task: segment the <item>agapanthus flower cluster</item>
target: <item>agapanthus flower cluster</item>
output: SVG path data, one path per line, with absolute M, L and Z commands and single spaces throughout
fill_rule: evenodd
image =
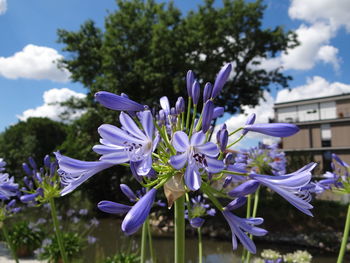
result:
M 305 188 L 314 193 L 319 194 L 323 193 L 326 190 L 331 190 L 334 192 L 344 194 L 350 194 L 350 165 L 344 161 L 337 155 L 333 153 L 332 156 L 333 161 L 331 165 L 333 171 L 328 171 L 320 177 L 323 179 L 311 182 Z
M 234 214 L 233 210 L 245 204 L 245 195 L 258 185 L 264 185 L 277 192 L 302 211 L 309 214 L 312 207 L 309 202 L 308 196 L 300 192 L 300 188 L 308 184 L 310 180 L 313 163 L 291 174 L 274 176 L 265 175 L 260 171 L 249 171 L 233 165 L 229 165 L 225 160 L 227 150 L 240 140 L 249 132 L 255 132 L 272 136 L 283 137 L 290 136 L 299 131 L 298 127 L 292 124 L 284 123 L 255 124 L 255 116 L 250 116 L 244 126 L 234 131 L 229 131 L 225 125 L 213 136 L 217 138 L 217 143 L 210 141 L 214 120 L 224 112 L 224 108 L 215 106 L 215 98 L 218 97 L 230 75 L 232 68 L 231 64 L 227 64 L 219 71 L 213 85 L 209 83 L 205 84 L 202 95 L 199 82 L 192 71 L 188 72 L 186 78 L 188 99 L 187 106 L 184 97 L 179 97 L 173 106 L 166 96 L 160 98 L 160 108 L 153 109 L 132 100 L 125 94 L 119 95 L 103 91 L 95 94 L 95 100 L 108 109 L 121 111 L 119 115 L 120 127 L 110 124 L 103 124 L 97 129 L 101 137 L 100 144 L 94 146 L 93 150 L 102 156 L 96 161 L 81 161 L 56 153 L 63 187 L 61 195 L 68 194 L 95 174 L 114 165 L 120 165 L 129 166 L 133 176 L 143 187 L 147 188 L 147 193 L 140 198 L 136 199 L 136 203 L 132 206 L 103 201 L 98 206 L 101 210 L 111 213 L 126 213 L 121 229 L 128 234 L 135 233 L 146 220 L 154 204 L 157 192 L 163 188 L 170 208 L 174 201 L 190 192 L 199 191 L 207 196 L 217 211 L 223 215 L 231 228 L 233 248 L 237 249 L 237 238 L 250 252 L 255 253 L 256 249 L 248 234 L 261 236 L 267 234 L 266 230 L 256 227 L 263 222 L 263 218 L 240 218 Z M 213 188 L 211 183 L 227 175 L 243 177 L 241 190 L 237 189 L 228 195 Z M 228 137 L 238 135 L 238 140 L 228 145 Z M 227 198 L 226 205 L 217 200 L 219 196 Z
M 211 216 L 215 216 L 216 212 L 216 210 L 206 203 L 205 199 L 200 195 L 196 195 L 198 196 L 193 197 L 190 202 L 187 203 L 188 207 L 188 208 L 185 212 L 185 216 L 188 220 L 193 228 L 201 228 L 205 221 L 206 220 L 202 217 Z
M 0 222 L 4 221 L 7 217 L 20 211 L 20 207 L 16 207 L 16 199 L 19 194 L 19 188 L 18 184 L 14 182 L 14 177 L 10 177 L 9 173 L 5 173 L 5 169 L 6 163 L 3 159 L 4 158 L 0 158 L 0 198 L 1 202 L 0 211 Z
M 38 167 L 36 163 L 32 157 L 28 158 L 29 164 L 23 162 L 23 169 L 26 175 L 23 178 L 24 186 L 21 190 L 23 194 L 20 199 L 23 203 L 34 204 L 40 204 L 49 203 L 49 199 L 54 198 L 60 196 L 61 186 L 59 175 L 56 173 L 58 165 L 56 160 L 52 161 L 51 160 L 50 156 L 46 155 L 44 159 L 44 167 Z

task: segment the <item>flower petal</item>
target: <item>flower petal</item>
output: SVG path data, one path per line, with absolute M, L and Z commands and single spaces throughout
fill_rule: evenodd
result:
M 199 173 L 195 168 L 194 165 L 188 165 L 186 169 L 184 177 L 185 183 L 188 188 L 193 191 L 195 191 L 199 189 L 201 185 L 201 177 Z
M 206 138 L 204 133 L 201 131 L 194 133 L 191 138 L 190 143 L 191 146 L 197 146 L 202 145 L 205 141 Z
M 147 111 L 141 112 L 140 113 L 142 117 L 141 120 L 142 125 L 146 135 L 149 139 L 152 139 L 153 137 L 153 131 L 154 129 L 153 118 L 151 113 L 148 109 Z
M 97 206 L 101 211 L 112 214 L 124 214 L 128 212 L 131 208 L 131 206 L 121 204 L 109 201 L 100 201 Z
M 178 131 L 174 133 L 172 141 L 172 144 L 177 151 L 180 152 L 186 152 L 189 147 L 189 142 L 187 134 L 182 131 Z
M 121 146 L 124 146 L 126 142 L 143 143 L 143 140 L 131 136 L 121 129 L 115 126 L 108 124 L 103 124 L 98 128 L 98 132 L 102 138 L 113 144 Z
M 119 118 L 120 122 L 122 125 L 123 129 L 137 138 L 143 141 L 148 139 L 147 138 L 145 135 L 135 123 L 133 119 L 127 114 L 123 112 L 121 112 Z
M 216 157 L 219 153 L 219 149 L 217 145 L 215 143 L 211 142 L 208 142 L 206 143 L 195 147 L 196 151 L 197 151 L 208 156 L 212 157 Z
M 128 111 L 142 111 L 144 108 L 144 106 L 140 104 L 125 97 L 121 96 L 108 92 L 104 91 L 100 91 L 95 94 L 95 99 L 105 107 L 113 110 Z
M 187 151 L 183 153 L 178 155 L 172 156 L 171 156 L 170 160 L 170 164 L 176 169 L 180 169 L 184 167 L 187 161 L 188 155 Z
M 218 160 L 213 158 L 208 157 L 206 158 L 207 166 L 207 171 L 210 173 L 218 173 L 224 169 L 224 164 L 222 160 Z

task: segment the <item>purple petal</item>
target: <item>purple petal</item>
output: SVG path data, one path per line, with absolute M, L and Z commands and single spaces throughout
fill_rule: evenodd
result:
M 145 142 L 141 139 L 136 138 L 132 136 L 131 136 L 121 129 L 115 126 L 108 124 L 103 124 L 98 128 L 98 132 L 102 138 L 113 144 L 121 146 L 124 146 L 126 141 L 127 142 L 142 143 Z
M 124 214 L 130 211 L 131 207 L 131 206 L 121 204 L 109 201 L 100 201 L 97 206 L 101 211 L 112 214 Z
M 194 218 L 190 219 L 190 223 L 193 228 L 199 228 L 204 224 L 205 220 L 199 217 Z
M 234 197 L 239 197 L 248 195 L 254 193 L 260 185 L 258 181 L 254 180 L 249 180 L 241 184 L 229 192 L 228 193 L 229 196 Z
M 166 96 L 162 96 L 164 97 L 161 97 L 160 102 L 160 104 L 162 108 L 166 114 L 167 115 L 171 114 L 170 113 L 170 106 L 168 98 Z
M 147 140 L 147 138 L 145 135 L 139 128 L 135 123 L 131 117 L 127 114 L 123 112 L 121 112 L 119 118 L 120 122 L 122 125 L 124 130 L 131 134 L 137 138 L 141 140 Z
M 108 153 L 110 154 L 105 154 L 100 157 L 100 161 L 107 162 L 113 164 L 113 165 L 118 164 L 125 163 L 129 161 L 130 161 L 130 157 L 128 155 L 125 151 L 117 151 L 119 152 Z
M 146 135 L 149 139 L 152 139 L 153 137 L 154 126 L 153 122 L 153 118 L 151 112 L 147 110 L 147 111 L 142 112 L 140 113 L 142 116 L 141 122 Z
M 195 169 L 194 165 L 188 165 L 186 169 L 184 177 L 185 183 L 188 188 L 193 191 L 195 191 L 199 189 L 201 185 L 201 177 L 198 171 L 198 170 Z
M 206 133 L 208 130 L 210 126 L 211 122 L 213 118 L 213 114 L 214 108 L 215 107 L 213 101 L 210 100 L 205 103 L 202 116 L 202 129 L 203 133 Z
M 199 83 L 196 79 L 196 82 L 195 80 L 192 86 L 192 97 L 194 105 L 197 105 L 198 103 L 199 98 L 200 94 L 200 88 Z
M 172 144 L 177 151 L 180 152 L 186 152 L 189 147 L 189 140 L 187 134 L 182 131 L 178 131 L 174 133 L 172 141 Z
M 204 133 L 201 131 L 198 132 L 193 134 L 190 141 L 190 145 L 193 146 L 197 146 L 202 145 L 205 141 L 206 138 Z
M 337 156 L 337 155 L 333 153 L 332 156 L 333 159 L 338 162 L 341 166 L 345 167 L 349 167 L 349 165 L 345 162 L 338 157 L 340 156 Z
M 128 235 L 130 235 L 136 232 L 145 221 L 147 218 L 154 202 L 154 201 L 156 194 L 156 190 L 157 189 L 153 188 L 143 196 L 131 209 L 127 214 L 124 219 L 122 223 L 122 231 L 126 233 Z
M 215 119 L 222 116 L 224 113 L 224 107 L 215 107 L 213 113 L 212 119 Z
M 170 160 L 170 164 L 176 169 L 182 169 L 185 165 L 187 161 L 188 156 L 187 152 L 185 152 L 179 155 L 171 156 Z
M 206 158 L 207 166 L 207 171 L 210 173 L 217 173 L 221 172 L 224 168 L 224 164 L 222 160 L 218 160 L 213 158 L 208 157 Z
M 208 83 L 205 84 L 203 95 L 203 103 L 207 102 L 207 100 L 209 100 L 212 90 L 212 84 L 208 82 Z
M 211 142 L 208 142 L 206 143 L 195 147 L 196 150 L 201 153 L 211 157 L 215 157 L 219 154 L 219 150 L 218 147 L 215 143 Z
M 225 208 L 225 210 L 231 211 L 238 208 L 242 206 L 246 203 L 247 198 L 245 197 L 240 197 L 238 198 L 237 198 L 229 203 Z
M 216 78 L 213 89 L 212 94 L 212 96 L 211 96 L 213 99 L 217 97 L 221 91 L 229 76 L 232 69 L 232 67 L 231 63 L 228 63 L 220 70 Z
M 141 176 L 145 176 L 148 175 L 152 167 L 152 156 L 150 153 L 149 155 L 139 162 L 136 163 L 136 170 L 137 174 Z
M 95 94 L 95 99 L 105 107 L 113 110 L 128 111 L 142 111 L 144 108 L 144 106 L 140 104 L 125 97 L 119 96 L 110 92 L 100 91 Z
M 288 123 L 269 123 L 267 124 L 259 124 L 245 125 L 244 127 L 244 131 L 251 131 L 277 137 L 287 137 L 293 135 L 299 131 L 299 129 L 296 125 Z
M 124 195 L 129 198 L 131 202 L 135 202 L 137 199 L 137 198 L 133 191 L 125 184 L 120 184 L 120 188 Z
M 194 80 L 195 77 L 193 72 L 191 71 L 193 70 L 189 70 L 187 73 L 186 80 L 187 88 L 188 96 L 191 97 L 192 97 L 192 87 Z
M 117 152 L 124 152 L 125 154 L 125 148 L 120 146 L 114 145 L 96 145 L 92 147 L 93 151 L 99 154 L 109 154 Z

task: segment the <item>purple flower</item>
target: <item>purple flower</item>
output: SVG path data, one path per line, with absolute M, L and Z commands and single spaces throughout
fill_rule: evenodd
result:
M 136 232 L 144 222 L 147 218 L 149 214 L 155 199 L 156 194 L 156 190 L 157 189 L 153 188 L 145 194 L 130 210 L 125 217 L 122 223 L 122 230 L 128 235 L 130 235 Z
M 190 219 L 190 223 L 193 228 L 199 228 L 203 225 L 205 220 L 199 217 L 194 218 Z
M 96 243 L 97 239 L 98 238 L 89 235 L 88 237 L 87 235 L 87 238 L 88 244 L 92 244 Z
M 0 172 L 4 171 L 5 170 L 6 162 L 2 159 L 4 158 L 0 158 Z
M 61 192 L 62 197 L 63 196 L 73 191 L 84 182 L 97 173 L 114 165 L 112 163 L 101 161 L 82 161 L 61 155 L 59 152 L 54 152 L 59 164 L 59 168 L 58 172 L 60 176 L 62 185 L 65 186 Z
M 222 116 L 224 113 L 224 107 L 215 107 L 213 113 L 212 119 L 215 119 Z
M 121 112 L 120 117 L 120 121 L 122 125 L 122 129 L 109 124 L 104 124 L 99 127 L 98 131 L 102 138 L 100 141 L 102 145 L 95 145 L 92 150 L 102 155 L 100 161 L 109 163 L 113 165 L 124 163 L 129 161 L 135 163 L 135 166 L 137 174 L 143 176 L 147 175 L 150 171 L 152 167 L 152 154 L 158 141 L 158 136 L 153 139 L 154 128 L 152 115 L 150 111 L 140 112 L 141 121 L 144 131 L 141 131 L 134 121 L 125 113 Z
M 256 117 L 257 116 L 253 113 L 254 114 L 249 115 L 246 121 L 245 125 L 250 125 L 254 124 Z M 242 132 L 242 135 L 246 135 L 248 132 L 249 131 L 244 129 Z
M 237 198 L 230 202 L 225 208 L 225 210 L 226 210 L 230 211 L 238 208 L 242 206 L 246 203 L 247 198 L 245 197 L 241 197 Z
M 312 199 L 309 191 L 301 189 L 310 183 L 311 176 L 311 172 L 317 164 L 315 163 L 310 163 L 297 171 L 293 173 L 281 176 L 273 176 L 254 174 L 250 174 L 250 177 L 274 191 L 280 195 L 284 198 L 290 203 L 298 209 L 307 215 L 312 216 L 312 212 L 308 211 L 314 207 L 308 202 Z
M 213 99 L 217 97 L 221 91 L 229 76 L 232 69 L 232 67 L 231 63 L 228 63 L 220 70 L 216 78 L 212 92 L 211 98 L 213 98 Z
M 176 105 L 175 103 L 176 113 L 179 114 L 180 114 L 184 112 L 185 108 L 185 102 L 183 98 L 184 97 L 179 97 L 177 100 Z
M 101 104 L 105 107 L 109 109 L 121 111 L 143 111 L 145 107 L 142 105 L 123 96 L 121 96 L 108 92 L 104 91 L 100 91 L 95 94 L 95 99 Z
M 187 88 L 188 96 L 191 97 L 192 97 L 192 88 L 194 81 L 195 77 L 193 72 L 191 71 L 193 70 L 189 70 L 187 73 L 186 80 Z
M 293 135 L 299 131 L 299 129 L 296 125 L 288 123 L 270 123 L 266 124 L 259 124 L 245 125 L 244 128 L 243 132 L 251 131 L 260 133 L 276 137 L 287 137 Z
M 256 191 L 260 184 L 258 181 L 254 180 L 249 180 L 245 182 L 236 187 L 232 190 L 228 192 L 228 195 L 232 197 L 242 197 L 253 193 Z
M 121 190 L 125 196 L 127 196 L 131 202 L 136 202 L 137 198 L 133 191 L 125 184 L 121 184 L 120 186 Z
M 192 86 L 192 97 L 194 105 L 197 105 L 199 100 L 200 92 L 200 88 L 199 83 L 196 79 L 196 82 L 195 80 Z
M 194 191 L 198 190 L 201 185 L 201 175 L 205 170 L 209 173 L 217 173 L 221 171 L 224 167 L 223 161 L 221 161 L 214 158 L 218 156 L 219 152 L 217 145 L 212 142 L 205 142 L 205 134 L 201 131 L 193 134 L 190 141 L 186 133 L 180 131 L 174 132 L 172 144 L 177 151 L 181 153 L 170 158 L 170 164 L 176 169 L 181 169 L 187 164 L 184 178 L 186 184 L 188 188 Z
M 125 214 L 133 207 L 126 205 L 117 203 L 110 201 L 100 201 L 97 206 L 101 211 L 112 214 Z
M 203 95 L 203 103 L 207 102 L 207 100 L 209 100 L 212 90 L 212 84 L 208 82 L 208 83 L 205 84 Z
M 241 218 L 236 216 L 232 213 L 225 210 L 222 212 L 231 229 L 232 235 L 232 240 L 233 250 L 237 250 L 237 237 L 244 247 L 249 251 L 254 254 L 256 253 L 256 247 L 254 243 L 247 235 L 247 233 L 256 236 L 263 236 L 268 232 L 264 229 L 256 227 L 255 225 L 259 225 L 263 223 L 263 218 Z
M 166 115 L 169 115 L 170 113 L 170 104 L 168 98 L 165 96 L 164 96 L 160 98 L 160 104 Z
M 349 164 L 348 164 L 339 158 L 339 156 L 337 156 L 337 155 L 333 153 L 332 156 L 333 159 L 342 166 L 345 167 L 349 167 Z
M 0 199 L 3 200 L 7 200 L 11 198 L 9 197 L 15 196 L 17 195 L 18 189 L 18 184 L 14 182 L 14 178 L 12 176 L 10 179 L 9 174 L 5 173 L 4 174 L 0 173 Z
M 214 105 L 213 101 L 210 100 L 205 103 L 202 116 L 202 129 L 203 133 L 206 133 L 208 130 L 210 126 L 211 122 L 213 118 L 212 119 L 214 109 Z

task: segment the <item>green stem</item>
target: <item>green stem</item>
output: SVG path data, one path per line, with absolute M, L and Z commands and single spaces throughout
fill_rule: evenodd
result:
M 9 247 L 11 251 L 12 256 L 16 262 L 17 263 L 19 262 L 16 252 L 15 247 L 14 247 L 12 242 L 8 234 L 7 228 L 6 227 L 3 221 L 3 225 L 2 228 L 4 236 Z
M 151 227 L 149 222 L 149 218 L 148 217 L 146 221 L 148 233 L 149 250 L 150 250 L 151 261 L 152 263 L 156 263 L 155 257 L 154 256 L 153 245 L 152 240 Z
M 54 229 L 59 247 L 63 263 L 68 263 L 68 260 L 65 252 L 63 240 L 61 231 L 59 226 L 56 209 L 54 200 L 55 199 L 51 198 L 49 200 L 51 210 L 51 214 L 54 226 Z
M 260 186 L 255 193 L 254 198 L 254 203 L 253 208 L 252 217 L 255 218 L 257 214 L 257 210 L 259 201 L 259 198 Z M 246 263 L 249 263 L 250 261 L 251 254 L 248 250 L 247 252 L 246 259 Z M 250 239 L 253 240 L 253 235 L 250 234 Z
M 248 195 L 247 202 L 246 214 L 246 218 L 250 218 L 251 212 L 251 195 Z M 248 255 L 248 251 L 243 247 L 242 256 L 241 260 L 243 261 L 241 262 L 245 262 L 245 260 Z
M 241 135 L 237 140 L 230 144 L 226 147 L 228 149 L 237 143 L 245 137 L 245 135 Z
M 175 263 L 184 263 L 185 261 L 185 225 L 184 210 L 185 196 L 183 195 L 175 201 L 175 252 Z
M 147 222 L 148 218 L 145 223 L 144 223 L 142 228 L 141 245 L 141 254 L 140 263 L 145 263 L 146 261 L 146 252 L 147 236 Z
M 201 227 L 197 228 L 198 234 L 198 255 L 199 261 L 197 262 L 202 263 L 202 241 L 201 228 L 199 228 Z
M 338 257 L 337 262 L 337 263 L 341 263 L 344 262 L 343 259 L 345 254 L 347 242 L 348 241 L 348 237 L 350 228 L 350 205 L 349 203 L 347 214 L 344 230 L 341 246 Z

